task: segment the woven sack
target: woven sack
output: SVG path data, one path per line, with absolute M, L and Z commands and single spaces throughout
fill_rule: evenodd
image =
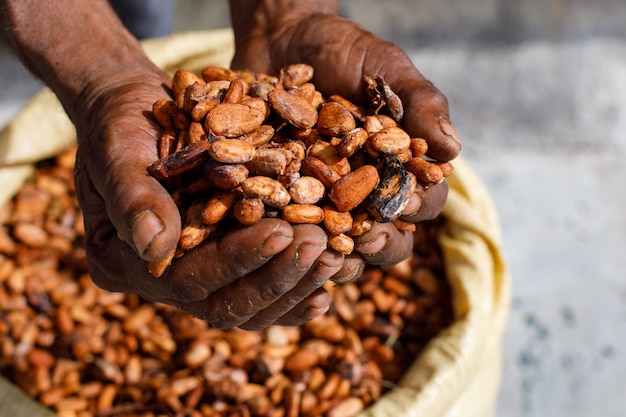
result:
M 447 219 L 438 239 L 444 254 L 445 270 L 452 289 L 455 321 L 428 344 L 411 365 L 397 386 L 360 414 L 364 417 L 397 417 L 401 416 L 438 417 L 494 417 L 500 382 L 502 337 L 510 301 L 510 279 L 501 250 L 499 221 L 492 201 L 484 185 L 462 158 L 457 158 L 453 175 L 447 178 L 450 190 L 448 200 L 442 214 Z M 75 142 L 75 130 L 59 102 L 49 89 L 45 88 L 30 100 L 0 134 L 0 205 L 9 200 L 33 171 L 35 163 L 59 153 Z M 234 50 L 234 41 L 231 29 L 185 32 L 162 38 L 143 41 L 143 47 L 154 63 L 170 73 L 182 68 L 198 72 L 207 65 L 229 66 Z M 5 380 L 0 377 L 0 417 L 20 415 L 55 416 L 50 410 L 44 409 Z

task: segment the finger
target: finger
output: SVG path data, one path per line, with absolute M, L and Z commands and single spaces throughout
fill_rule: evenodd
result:
M 446 202 L 448 193 L 448 184 L 444 181 L 441 183 L 427 187 L 418 185 L 414 194 L 411 198 L 411 200 L 405 209 L 402 214 L 401 219 L 408 222 L 415 223 L 436 218 L 441 212 Z
M 204 301 L 190 304 L 186 308 L 190 313 L 209 322 L 215 327 L 221 329 L 227 329 L 238 326 L 247 321 L 258 312 L 272 304 L 298 284 L 326 248 L 327 238 L 325 233 L 321 228 L 310 225 L 300 225 L 294 227 L 294 238 L 290 245 L 283 251 L 275 256 L 262 267 L 209 295 Z
M 398 230 L 392 223 L 374 223 L 372 229 L 367 233 L 362 236 L 355 239 L 355 250 L 362 256 L 366 263 L 376 265 L 388 265 L 395 264 L 409 257 L 412 251 L 413 246 L 412 233 Z
M 191 302 L 205 299 L 209 293 L 254 270 L 267 262 L 271 257 L 285 249 L 293 240 L 293 229 L 286 221 L 275 219 L 264 219 L 253 226 L 236 230 L 214 239 L 209 240 L 206 244 L 186 253 L 182 258 L 175 259 L 160 278 L 156 278 L 149 273 L 148 262 L 140 258 L 128 244 L 117 237 L 117 232 L 109 220 L 105 208 L 105 203 L 97 193 L 88 176 L 80 174 L 76 176 L 77 195 L 85 217 L 86 251 L 90 268 L 90 274 L 96 285 L 107 290 L 138 294 L 153 301 L 157 301 L 178 305 L 182 302 Z M 111 256 L 115 256 L 115 262 L 111 261 Z
M 411 137 L 416 137 L 425 139 L 428 145 L 427 156 L 440 161 L 449 161 L 458 156 L 462 146 L 459 136 L 450 119 L 447 100 L 443 94 L 429 81 L 423 78 L 418 80 L 417 76 L 414 80 L 402 79 L 388 81 L 391 87 L 399 96 L 404 106 L 404 111 L 403 127 Z
M 232 230 L 223 235 L 208 240 L 201 245 L 187 252 L 181 257 L 173 262 L 161 278 L 174 286 L 182 282 L 190 281 L 205 288 L 210 294 L 230 284 L 237 279 L 248 275 L 267 263 L 274 256 L 285 250 L 294 241 L 294 230 L 286 221 L 279 219 L 263 219 L 257 223 L 253 225 Z
M 90 264 L 90 276 L 96 285 L 108 291 L 121 292 L 138 295 L 153 302 L 160 302 L 176 306 L 180 306 L 184 302 L 200 301 L 206 298 L 209 294 L 207 289 L 187 277 L 183 277 L 179 279 L 163 279 L 152 276 L 148 271 L 148 265 L 146 261 L 138 257 L 134 250 L 121 240 L 114 238 L 109 240 L 107 246 L 100 246 L 90 245 L 88 252 L 88 257 Z M 115 262 L 111 262 L 110 253 L 116 256 Z M 100 256 L 100 254 L 110 254 L 107 256 Z M 115 229 L 109 223 L 111 230 Z
M 323 252 L 309 272 L 302 278 L 294 288 L 269 306 L 255 315 L 240 327 L 247 330 L 255 330 L 267 327 L 294 308 L 297 305 L 323 285 L 326 281 L 332 277 L 342 268 L 344 256 L 337 252 L 328 250 Z
M 411 60 L 397 45 L 384 41 L 347 20 L 337 16 L 319 15 L 291 28 L 292 32 L 285 35 L 279 41 L 282 45 L 272 50 L 272 60 L 279 63 L 298 62 L 309 62 L 316 70 L 314 81 L 320 90 L 327 93 L 339 94 L 361 102 L 365 100 L 363 81 L 363 75 L 375 76 L 380 75 L 400 98 L 404 107 L 404 115 L 403 126 L 411 136 L 424 138 L 429 144 L 428 156 L 441 161 L 447 161 L 456 157 L 460 151 L 461 145 L 458 135 L 450 122 L 447 98 L 416 69 Z M 342 33 L 341 42 L 337 42 L 335 33 Z
M 91 278 L 97 286 L 109 291 L 132 292 L 134 288 L 134 283 L 123 279 L 127 275 L 126 271 L 143 275 L 140 271 L 139 262 L 147 268 L 146 262 L 140 262 L 138 257 L 128 245 L 116 238 L 116 231 L 106 215 L 105 203 L 95 191 L 92 184 L 85 175 L 77 175 L 75 180 L 78 199 L 85 219 L 85 250 Z M 118 258 L 115 262 L 110 262 L 109 256 L 114 253 Z
M 181 221 L 178 209 L 171 197 L 158 181 L 147 173 L 147 167 L 157 159 L 154 137 L 144 133 L 143 142 L 138 138 L 128 137 L 142 131 L 133 126 L 127 126 L 122 122 L 109 130 L 106 140 L 110 144 L 104 152 L 100 146 L 83 146 L 83 152 L 79 146 L 79 154 L 83 162 L 79 165 L 79 169 L 87 169 L 96 189 L 106 203 L 106 210 L 111 221 L 115 227 L 138 255 L 147 260 L 157 260 L 165 258 L 176 246 L 180 235 Z M 153 144 L 146 147 L 146 143 Z
M 444 94 L 417 70 L 408 56 L 396 46 L 379 40 L 371 43 L 363 63 L 363 75 L 380 75 L 401 100 L 404 110 L 403 127 L 411 137 L 417 137 L 425 139 L 428 144 L 427 156 L 442 161 L 448 161 L 454 159 L 461 150 L 461 141 L 450 120 L 448 102 Z
M 115 237 L 115 230 L 110 223 L 94 229 L 103 234 L 108 226 L 110 238 L 95 237 L 88 242 L 88 254 L 91 265 L 90 272 L 97 285 L 107 290 L 138 294 L 152 301 L 162 302 L 182 308 L 183 304 L 205 300 L 209 294 L 264 265 L 274 255 L 282 251 L 291 243 L 293 236 L 291 227 L 285 221 L 266 219 L 257 225 L 237 230 L 218 239 L 214 239 L 196 250 L 187 253 L 179 259 L 175 259 L 162 276 L 158 278 L 151 275 L 146 261 L 138 257 L 127 244 Z M 110 255 L 115 254 L 117 262 L 111 262 Z
M 117 232 L 109 220 L 106 211 L 105 203 L 95 190 L 88 176 L 79 172 L 76 178 L 77 197 L 80 203 L 85 219 L 85 248 L 91 278 L 96 285 L 108 291 L 134 293 L 155 301 L 163 301 L 168 298 L 193 299 L 197 297 L 206 297 L 206 290 L 192 283 L 182 283 L 176 287 L 172 287 L 168 281 L 156 279 L 148 272 L 148 263 L 139 257 L 129 245 L 117 237 Z M 112 255 L 116 260 L 111 260 Z
M 319 288 L 312 294 L 275 322 L 272 324 L 287 326 L 297 326 L 313 320 L 315 318 L 320 316 L 328 311 L 331 303 L 331 298 L 327 291 L 323 288 Z
M 360 255 L 354 253 L 345 257 L 342 268 L 330 279 L 335 283 L 340 285 L 348 283 L 353 282 L 359 278 L 362 274 L 366 264 L 364 260 Z

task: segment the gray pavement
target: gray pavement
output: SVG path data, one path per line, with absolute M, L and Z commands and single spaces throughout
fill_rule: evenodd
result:
M 594 38 L 581 43 L 554 43 L 536 42 L 494 50 L 475 50 L 421 51 L 412 55 L 434 82 L 447 92 L 456 125 L 465 142 L 464 155 L 487 184 L 498 208 L 503 228 L 504 246 L 513 276 L 513 305 L 505 337 L 505 367 L 498 416 L 624 416 L 621 395 L 626 380 L 626 278 L 623 273 L 626 261 L 622 255 L 626 242 L 626 232 L 623 208 L 626 201 L 626 169 L 623 163 L 625 141 L 623 137 L 626 105 L 623 93 L 626 80 L 625 43 Z
M 622 403 L 626 376 L 626 282 L 624 249 L 626 245 L 626 167 L 623 162 L 626 149 L 626 41 L 599 35 L 571 41 L 548 41 L 540 39 L 497 46 L 468 45 L 410 51 L 414 62 L 449 98 L 453 121 L 464 141 L 463 155 L 487 184 L 500 214 L 505 250 L 513 277 L 513 304 L 504 339 L 504 373 L 498 409 L 499 417 L 594 416 L 626 416 Z
M 371 0 L 341 2 L 343 12 L 377 33 L 403 45 L 418 68 L 442 90 L 449 99 L 453 121 L 464 141 L 463 157 L 470 162 L 490 190 L 501 219 L 505 252 L 513 277 L 513 303 L 505 335 L 503 378 L 497 416 L 502 417 L 598 416 L 609 417 L 626 416 L 622 403 L 626 378 L 626 234 L 626 166 L 623 162 L 626 151 L 626 13 L 621 0 L 602 0 L 595 2 L 556 0 L 525 0 L 513 3 L 502 0 L 475 0 L 466 3 L 396 0 L 383 3 Z M 0 126 L 41 86 L 0 48 Z M 208 27 L 199 17 L 201 9 L 214 2 L 181 1 L 177 28 L 196 29 Z M 221 27 L 229 25 L 225 2 L 215 2 L 218 11 L 212 13 L 208 26 Z

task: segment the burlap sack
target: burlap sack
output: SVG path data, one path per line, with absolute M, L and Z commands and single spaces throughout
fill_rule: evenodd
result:
M 510 299 L 510 280 L 500 248 L 500 231 L 497 215 L 487 190 L 462 158 L 455 161 L 455 173 L 448 179 L 450 194 L 443 213 L 447 221 L 440 238 L 447 273 L 453 292 L 456 321 L 429 344 L 411 366 L 397 388 L 385 395 L 375 404 L 362 412 L 361 416 L 392 417 L 409 416 L 432 417 L 489 417 L 494 415 L 501 370 L 501 341 Z M 56 154 L 75 141 L 74 129 L 55 96 L 45 88 L 29 102 L 0 134 L 0 204 L 4 204 L 19 188 L 32 171 L 33 163 Z M 229 66 L 234 46 L 231 30 L 218 30 L 177 34 L 166 38 L 144 41 L 145 50 L 155 63 L 170 73 L 180 68 L 196 71 L 208 65 Z M 27 407 L 37 406 L 29 399 L 19 400 L 20 392 L 0 378 L 0 416 L 31 415 L 48 415 L 48 412 L 16 411 L 15 407 L 22 403 Z

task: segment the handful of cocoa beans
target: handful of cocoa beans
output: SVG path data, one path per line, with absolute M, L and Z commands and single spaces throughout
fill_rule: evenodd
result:
M 343 254 L 350 254 L 354 247 L 353 238 L 369 231 L 373 222 L 393 222 L 398 229 L 415 231 L 414 225 L 399 219 L 418 183 L 426 187 L 440 182 L 453 171 L 452 163 L 429 160 L 425 156 L 429 147 L 424 139 L 411 137 L 402 127 L 403 107 L 400 100 L 381 76 L 364 76 L 364 87 L 370 100 L 364 108 L 339 95 L 324 97 L 312 82 L 314 69 L 307 64 L 294 64 L 283 68 L 278 76 L 213 66 L 204 68 L 199 75 L 184 69 L 176 71 L 172 81 L 172 98 L 158 99 L 153 106 L 153 115 L 163 129 L 158 144 L 159 159 L 148 168 L 149 173 L 169 190 L 181 211 L 183 227 L 178 247 L 168 258 L 148 265 L 152 274 L 159 277 L 175 257 L 196 246 L 231 222 L 250 226 L 265 217 L 279 217 L 293 224 L 317 224 L 327 230 L 329 247 Z

